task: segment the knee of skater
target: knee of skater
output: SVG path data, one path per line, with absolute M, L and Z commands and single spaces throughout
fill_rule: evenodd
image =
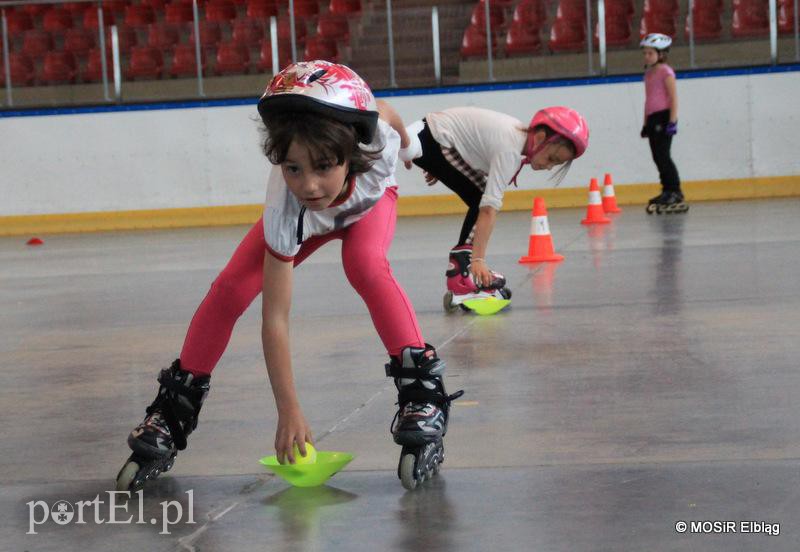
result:
M 244 311 L 249 305 L 252 300 L 251 294 L 245 290 L 243 284 L 240 280 L 221 274 L 212 284 L 209 293 L 209 297 L 213 297 L 220 307 L 230 311 Z
M 393 278 L 391 268 L 387 259 L 382 261 L 361 265 L 354 263 L 345 266 L 345 273 L 350 283 L 355 290 L 361 294 L 368 291 L 374 287 L 382 285 L 382 283 Z

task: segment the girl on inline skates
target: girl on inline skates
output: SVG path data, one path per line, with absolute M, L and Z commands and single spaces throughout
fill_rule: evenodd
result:
M 399 474 L 407 489 L 436 469 L 443 458 L 442 438 L 446 432 L 450 402 L 460 394 L 447 396 L 442 381 L 445 366 L 432 347 L 424 342 L 412 305 L 394 277 L 386 256 L 394 234 L 397 196 L 393 175 L 399 154 L 410 141 L 399 116 L 387 103 L 377 102 L 366 83 L 348 67 L 323 60 L 291 64 L 272 79 L 257 107 L 265 127 L 264 153 L 274 166 L 269 177 L 263 218 L 251 228 L 215 281 L 192 319 L 179 359 L 159 374 L 159 390 L 144 419 L 127 438 L 133 453 L 117 477 L 118 490 L 135 489 L 172 466 L 177 451 L 186 448 L 186 437 L 196 428 L 198 415 L 209 390 L 210 377 L 229 340 L 234 324 L 255 298 L 262 293 L 262 337 L 264 356 L 279 416 L 274 443 L 279 461 L 295 463 L 294 446 L 305 456 L 305 442 L 312 442 L 312 432 L 304 417 L 293 381 L 288 332 L 293 269 L 322 245 L 334 239 L 342 239 L 342 262 L 348 280 L 364 301 L 390 358 L 385 372 L 394 379 L 399 395 L 399 409 L 392 427 L 394 441 L 403 446 Z
M 565 107 L 549 107 L 536 112 L 528 126 L 506 114 L 475 107 L 457 107 L 427 114 L 425 118 L 408 127 L 412 142 L 410 150 L 414 163 L 425 171 L 426 180 L 430 186 L 438 180 L 457 194 L 468 207 L 457 244 L 450 252 L 445 301 L 446 310 L 452 310 L 468 299 L 493 296 L 499 299 L 509 299 L 511 294 L 502 275 L 491 270 L 486 262 L 488 244 L 506 187 L 515 181 L 524 164 L 530 164 L 534 170 L 547 170 L 560 166 L 555 178 L 560 181 L 567 172 L 572 161 L 584 153 L 588 145 L 589 131 L 585 120 L 578 112 Z
M 657 167 L 663 192 L 650 200 L 646 209 L 649 214 L 658 213 L 686 212 L 688 209 L 681 190 L 678 172 L 670 153 L 673 136 L 677 133 L 678 107 L 675 72 L 667 63 L 667 56 L 672 40 L 669 36 L 657 32 L 646 36 L 640 43 L 643 53 L 645 65 L 644 79 L 646 96 L 644 116 L 645 120 L 640 134 L 642 138 L 648 138 L 653 159 Z

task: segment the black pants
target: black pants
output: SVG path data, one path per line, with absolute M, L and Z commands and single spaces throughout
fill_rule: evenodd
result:
M 422 146 L 423 155 L 412 162 L 435 177 L 447 187 L 457 194 L 467 206 L 468 210 L 461 228 L 458 245 L 463 245 L 471 242 L 473 230 L 479 214 L 479 206 L 483 193 L 478 187 L 463 174 L 449 163 L 442 153 L 440 144 L 433 138 L 427 124 L 423 119 L 425 125 L 418 135 Z
M 678 172 L 670 154 L 672 137 L 666 134 L 666 127 L 669 122 L 670 110 L 664 110 L 650 114 L 646 120 L 645 126 L 653 159 L 657 167 L 661 184 L 664 192 L 680 192 L 680 180 Z

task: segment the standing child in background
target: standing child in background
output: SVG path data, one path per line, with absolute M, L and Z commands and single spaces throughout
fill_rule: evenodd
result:
M 135 489 L 171 467 L 178 450 L 186 448 L 186 438 L 196 427 L 199 413 L 210 387 L 210 377 L 228 342 L 235 323 L 260 292 L 262 296 L 262 338 L 264 355 L 278 413 L 275 447 L 279 461 L 294 463 L 296 451 L 304 456 L 312 437 L 295 390 L 290 356 L 289 323 L 293 269 L 327 241 L 342 239 L 342 263 L 348 280 L 365 302 L 390 359 L 385 371 L 397 384 L 399 409 L 392 426 L 394 441 L 403 446 L 399 474 L 405 487 L 413 488 L 419 480 L 434 473 L 443 457 L 442 437 L 446 434 L 450 402 L 460 394 L 446 395 L 442 379 L 445 366 L 432 347 L 424 342 L 412 305 L 394 277 L 386 256 L 394 234 L 397 196 L 394 173 L 399 151 L 409 140 L 400 117 L 388 104 L 376 101 L 366 83 L 348 67 L 323 61 L 292 64 L 275 76 L 257 105 L 266 130 L 264 153 L 274 166 L 269 177 L 263 218 L 252 227 L 214 283 L 192 319 L 179 359 L 159 374 L 159 390 L 144 419 L 130 434 L 127 442 L 134 452 L 117 477 L 118 490 Z
M 584 153 L 588 145 L 589 132 L 587 123 L 579 113 L 567 107 L 549 107 L 536 112 L 528 126 L 506 114 L 475 107 L 457 107 L 427 114 L 425 118 L 408 127 L 412 142 L 408 154 L 415 164 L 424 170 L 426 180 L 430 186 L 438 180 L 457 194 L 468 207 L 457 244 L 450 252 L 444 308 L 451 310 L 468 299 L 491 296 L 501 299 L 511 298 L 503 275 L 490 270 L 486 260 L 489 240 L 494 227 L 496 214 L 500 210 L 506 187 L 514 181 L 524 164 L 530 164 L 535 171 L 561 166 L 557 174 L 558 182 L 566 174 L 572 161 Z
M 647 213 L 662 213 L 685 212 L 689 209 L 681 191 L 679 174 L 670 153 L 673 136 L 677 133 L 678 105 L 675 72 L 666 62 L 672 39 L 668 36 L 657 32 L 646 36 L 641 42 L 646 69 L 644 76 L 646 97 L 645 104 L 645 120 L 640 134 L 642 138 L 648 137 L 653 159 L 658 169 L 663 192 L 650 200 L 647 207 Z

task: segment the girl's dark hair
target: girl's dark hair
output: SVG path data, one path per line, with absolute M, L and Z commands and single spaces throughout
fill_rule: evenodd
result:
M 263 151 L 270 162 L 276 165 L 283 163 L 293 140 L 297 140 L 308 148 L 313 164 L 317 166 L 327 163 L 342 165 L 345 161 L 349 162 L 348 177 L 364 173 L 370 170 L 372 164 L 381 156 L 381 151 L 365 151 L 359 146 L 358 135 L 354 127 L 314 113 L 306 112 L 290 112 L 286 111 L 269 115 L 263 119 Z
M 573 159 L 576 154 L 576 149 L 574 143 L 570 140 L 562 135 L 557 133 L 547 125 L 537 125 L 531 129 L 527 129 L 528 132 L 532 132 L 534 133 L 540 131 L 544 132 L 547 140 L 554 136 L 557 137 L 550 143 L 552 144 L 566 147 L 572 155 Z M 555 186 L 558 186 L 563 180 L 571 167 L 572 159 L 570 159 L 558 168 L 551 178 L 555 182 Z

